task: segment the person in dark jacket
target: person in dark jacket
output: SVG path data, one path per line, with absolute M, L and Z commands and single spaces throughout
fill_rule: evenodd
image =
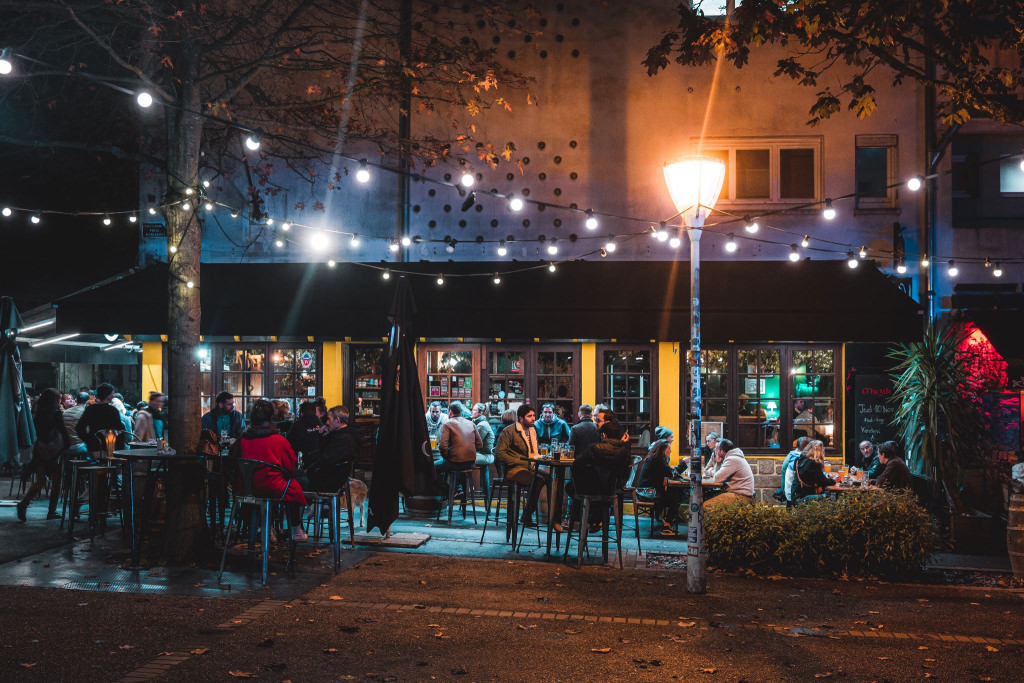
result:
M 111 404 L 114 394 L 114 387 L 108 383 L 104 383 L 97 386 L 94 403 L 86 407 L 76 426 L 76 432 L 79 437 L 86 445 L 89 452 L 95 457 L 99 457 L 100 453 L 105 453 L 105 447 L 94 435 L 97 431 L 106 430 L 123 431 L 123 425 L 119 411 Z
M 911 489 L 912 485 L 911 475 L 905 462 L 898 454 L 898 447 L 895 441 L 887 441 L 880 445 L 878 451 L 879 460 L 884 467 L 876 482 L 878 487 L 893 490 Z
M 320 452 L 321 437 L 326 434 L 327 430 L 317 415 L 317 407 L 314 402 L 308 401 L 301 404 L 299 410 L 299 416 L 292 426 L 287 435 L 287 439 L 296 453 L 301 453 L 302 467 L 307 468 L 319 458 Z
M 326 415 L 328 432 L 321 437 L 318 454 L 314 461 L 306 467 L 306 473 L 312 490 L 320 492 L 339 492 L 352 472 L 352 467 L 359 455 L 362 441 L 361 436 L 355 427 L 349 424 L 350 414 L 346 407 L 339 405 L 329 409 Z
M 825 474 L 823 466 L 825 457 L 823 442 L 815 439 L 808 444 L 805 451 L 799 458 L 795 466 L 797 481 L 794 499 L 798 503 L 820 498 L 827 488 L 835 484 L 833 480 Z
M 669 465 L 671 453 L 671 443 L 664 439 L 660 439 L 652 443 L 641 465 L 635 485 L 638 497 L 654 502 L 655 530 L 661 529 L 662 536 L 674 536 L 678 534 L 676 527 L 678 508 L 689 488 L 684 486 L 669 486 L 668 481 L 677 477 Z M 664 516 L 664 523 L 660 522 Z
M 879 460 L 878 451 L 870 441 L 865 440 L 860 443 L 858 448 L 859 454 L 855 459 L 861 463 L 855 466 L 861 467 L 869 480 L 876 480 L 882 472 L 884 468 L 884 464 Z
M 235 409 L 234 396 L 229 392 L 225 391 L 218 394 L 215 398 L 213 409 L 202 416 L 201 421 L 201 429 L 213 431 L 217 436 L 226 431 L 229 438 L 236 439 L 240 438 L 245 428 L 245 423 L 242 413 Z
M 56 508 L 60 491 L 59 475 L 60 471 L 60 461 L 69 445 L 69 438 L 65 429 L 60 408 L 61 394 L 56 389 L 47 388 L 36 402 L 33 416 L 37 439 L 33 449 L 32 459 L 28 465 L 28 472 L 34 472 L 36 477 L 25 496 L 17 505 L 17 516 L 20 521 L 26 521 L 26 512 L 28 506 L 45 484 L 47 476 L 51 481 L 51 489 L 47 519 L 59 518 Z
M 623 486 L 632 462 L 629 443 L 621 441 L 624 430 L 621 424 L 614 420 L 604 422 L 600 429 L 602 440 L 577 453 L 572 468 L 572 481 L 565 486 L 570 496 L 583 495 L 610 495 Z M 592 510 L 590 522 L 592 526 L 601 518 L 600 510 Z M 574 500 L 575 518 L 579 517 L 579 503 Z
M 553 403 L 546 403 L 542 406 L 540 418 L 536 421 L 535 426 L 538 436 L 539 443 L 544 444 L 550 444 L 554 442 L 561 443 L 565 443 L 569 441 L 570 437 L 570 430 L 566 421 L 555 414 L 555 408 Z
M 581 404 L 578 410 L 578 422 L 570 429 L 569 444 L 574 446 L 575 452 L 581 452 L 593 444 L 598 443 L 601 439 L 597 426 L 593 419 L 593 408 L 588 404 Z

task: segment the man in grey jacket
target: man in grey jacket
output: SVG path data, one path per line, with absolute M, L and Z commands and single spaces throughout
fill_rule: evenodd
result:
M 480 437 L 483 447 L 477 452 L 476 465 L 481 467 L 482 477 L 482 486 L 485 493 L 485 497 L 488 507 L 490 503 L 491 476 L 490 467 L 495 461 L 494 450 L 495 435 L 487 417 L 487 405 L 483 402 L 474 404 L 470 417 Z
M 727 439 L 722 439 L 717 442 L 716 449 L 716 456 L 724 457 L 712 480 L 715 483 L 726 484 L 728 488 L 725 492 L 705 502 L 705 506 L 729 504 L 738 501 L 749 503 L 753 501 L 754 489 L 754 477 L 749 464 L 746 460 L 743 452 Z

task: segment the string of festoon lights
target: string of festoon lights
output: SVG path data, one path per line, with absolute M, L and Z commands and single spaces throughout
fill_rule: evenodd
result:
M 571 213 L 580 218 L 584 231 L 567 237 L 505 238 L 488 239 L 479 235 L 468 244 L 494 245 L 496 256 L 507 257 L 513 244 L 540 243 L 543 259 L 513 269 L 448 275 L 454 278 L 490 277 L 499 285 L 502 276 L 545 268 L 556 273 L 558 264 L 594 256 L 605 257 L 623 243 L 647 236 L 675 251 L 681 248 L 687 227 L 674 221 L 680 214 L 663 221 L 532 199 L 509 192 L 479 188 L 476 183 L 484 178 L 462 159 L 458 179 L 442 179 L 353 156 L 200 112 L 192 112 L 211 121 L 242 132 L 244 149 L 258 153 L 266 140 L 304 147 L 355 165 L 354 179 L 360 185 L 369 185 L 375 171 L 408 175 L 410 180 L 449 188 L 463 198 L 461 209 L 464 213 L 483 199 L 504 204 L 510 213 L 519 213 L 529 205 Z M 750 215 L 741 215 L 722 209 L 708 209 L 717 220 L 705 223 L 703 230 L 725 240 L 724 252 L 737 253 L 740 241 L 789 248 L 789 260 L 796 263 L 812 254 L 844 257 L 851 270 L 867 259 L 894 259 L 897 273 L 907 273 L 909 263 L 916 262 L 923 268 L 946 261 L 946 275 L 956 277 L 961 263 L 983 263 L 995 278 L 1003 276 L 1002 264 L 1024 263 L 1024 257 L 1004 257 L 995 262 L 990 257 L 963 257 L 925 253 L 907 254 L 903 250 L 871 247 L 842 242 L 793 231 L 766 221 L 773 216 L 794 211 L 820 209 L 823 220 L 835 221 L 842 203 L 859 198 L 856 192 Z M 311 225 L 228 204 L 209 196 L 209 179 L 179 189 L 180 194 L 143 209 L 152 216 L 177 210 L 200 216 L 223 207 L 231 216 L 271 229 L 275 249 L 301 243 L 293 237 L 295 229 L 309 232 L 306 244 L 320 253 L 330 249 L 333 234 L 346 239 L 352 256 L 337 255 L 325 262 L 331 268 L 341 261 L 377 270 L 385 280 L 395 273 L 415 277 L 435 277 L 419 271 L 404 270 L 397 264 L 362 262 L 354 256 L 364 240 L 385 241 L 391 254 L 420 243 L 444 244 L 447 253 L 454 253 L 461 242 L 450 235 L 440 239 L 404 233 L 401 237 L 368 235 L 341 229 Z M 0 205 L 0 216 L 7 219 L 26 214 L 31 224 L 38 226 L 46 215 L 98 217 L 106 227 L 125 217 L 130 225 L 140 221 L 139 208 L 110 211 L 69 211 Z M 185 111 L 178 105 L 156 99 L 148 89 L 134 90 L 90 76 L 115 90 L 133 96 L 138 106 L 146 109 L 157 103 Z M 951 169 L 886 185 L 886 191 L 902 187 L 916 193 L 928 182 L 952 173 Z M 634 231 L 602 233 L 600 227 L 602 220 L 639 223 L 645 227 Z M 13 54 L 9 48 L 0 51 L 0 77 L 11 73 Z M 595 245 L 570 256 L 564 242 Z M 978 166 L 1005 161 L 1005 155 L 980 162 Z M 167 247 L 172 258 L 179 248 L 173 243 Z M 439 272 L 436 283 L 443 286 L 446 276 Z M 1024 174 L 1024 152 L 1020 156 L 1020 168 Z

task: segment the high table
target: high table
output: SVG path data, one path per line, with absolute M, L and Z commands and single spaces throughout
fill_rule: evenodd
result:
M 575 459 L 567 459 L 563 458 L 558 460 L 548 457 L 528 458 L 528 460 L 535 465 L 534 479 L 536 476 L 537 467 L 542 466 L 550 467 L 554 476 L 548 488 L 548 516 L 547 525 L 546 556 L 550 556 L 553 531 L 556 523 L 560 524 L 562 515 L 562 502 L 566 475 L 566 471 L 573 465 Z M 555 548 L 560 547 L 560 531 L 559 540 Z M 534 485 L 531 481 L 531 490 Z
M 200 454 L 160 454 L 156 448 L 130 448 L 130 449 L 114 451 L 114 455 L 126 461 L 124 476 L 129 504 L 130 518 L 131 566 L 137 566 L 142 545 L 149 511 L 152 503 L 155 486 L 151 485 L 150 478 L 154 464 L 162 464 L 165 470 L 169 472 L 171 463 L 198 463 L 204 458 Z M 136 517 L 133 462 L 145 462 L 145 483 L 142 499 L 142 518 L 138 523 Z M 175 506 L 168 495 L 168 517 Z M 176 493 L 175 497 L 185 498 Z M 168 486 L 169 495 L 172 487 Z

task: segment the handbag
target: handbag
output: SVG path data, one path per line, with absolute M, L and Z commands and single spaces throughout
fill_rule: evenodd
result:
M 198 454 L 213 457 L 219 456 L 220 450 L 219 437 L 213 430 L 205 429 L 200 434 L 197 450 Z

